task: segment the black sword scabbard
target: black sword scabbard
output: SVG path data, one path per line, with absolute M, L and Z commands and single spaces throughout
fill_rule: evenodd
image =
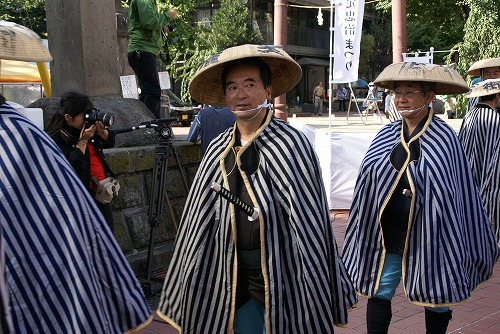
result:
M 256 207 L 252 207 L 234 195 L 228 190 L 219 184 L 214 182 L 211 187 L 212 190 L 220 195 L 229 201 L 239 209 L 243 211 L 244 213 L 248 215 L 248 220 L 253 221 L 257 219 L 259 215 L 260 210 Z

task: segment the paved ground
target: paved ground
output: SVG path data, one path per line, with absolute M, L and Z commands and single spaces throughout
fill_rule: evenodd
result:
M 478 287 L 470 300 L 460 305 L 453 307 L 453 318 L 448 328 L 448 333 L 475 334 L 500 334 L 500 264 L 497 263 L 493 277 Z M 389 334 L 424 334 L 425 330 L 423 308 L 412 304 L 407 301 L 400 286 L 396 295 L 393 300 L 393 317 Z M 366 333 L 365 317 L 366 299 L 360 299 L 358 306 L 349 313 L 349 328 L 336 328 L 336 333 L 353 334 Z M 339 249 L 341 249 L 349 211 L 341 210 L 331 211 L 331 217 Z M 137 333 L 144 334 L 154 334 L 158 333 L 173 334 L 178 332 L 163 321 L 155 317 L 151 324 Z M 157 298 L 152 298 L 151 303 L 157 303 Z
M 475 334 L 500 334 L 500 264 L 497 263 L 493 277 L 478 287 L 469 300 L 460 305 L 453 307 L 453 318 L 448 328 L 448 333 Z M 425 333 L 423 308 L 412 304 L 406 300 L 401 285 L 393 301 L 393 317 L 389 334 L 410 334 Z M 365 125 L 359 121 L 359 116 L 351 114 L 348 125 L 345 113 L 334 113 L 331 120 L 328 116 L 318 117 L 298 117 L 300 121 L 318 128 L 332 127 L 332 131 L 361 131 L 373 131 L 388 123 L 387 119 L 382 119 L 382 125 L 378 116 L 369 116 Z M 336 333 L 351 334 L 366 333 L 365 317 L 366 307 L 366 299 L 360 299 L 358 306 L 349 313 L 349 328 L 336 328 Z M 343 210 L 331 211 L 331 217 L 339 249 L 341 249 L 349 211 Z M 170 326 L 155 316 L 154 320 L 144 329 L 136 333 L 145 334 L 161 333 L 166 334 L 179 333 Z M 175 126 L 174 131 L 177 140 L 185 140 L 189 127 Z M 462 120 L 446 120 L 457 132 Z M 158 297 L 152 297 L 150 301 L 151 308 L 155 309 L 158 302 Z

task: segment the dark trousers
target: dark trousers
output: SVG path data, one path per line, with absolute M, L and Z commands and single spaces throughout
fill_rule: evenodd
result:
M 345 99 L 340 100 L 339 98 L 339 111 L 345 112 L 346 110 L 346 106 Z
M 158 73 L 158 68 L 157 57 L 152 53 L 141 51 L 128 52 L 128 61 L 134 72 L 137 77 L 140 90 L 141 90 L 139 98 L 153 114 L 157 119 L 160 118 L 160 111 L 161 91 Z
M 90 193 L 93 198 L 95 203 L 105 219 L 108 225 L 112 232 L 114 232 L 114 217 L 111 203 L 101 203 L 95 199 L 95 197 L 96 193 L 92 190 L 90 190 Z

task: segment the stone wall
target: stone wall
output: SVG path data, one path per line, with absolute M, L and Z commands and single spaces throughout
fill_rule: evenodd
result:
M 200 147 L 187 142 L 175 141 L 169 150 L 169 154 L 165 188 L 172 207 L 172 212 L 170 212 L 168 202 L 164 202 L 163 221 L 159 226 L 152 229 L 148 221 L 149 200 L 152 182 L 152 171 L 157 150 L 157 145 L 122 148 L 117 148 L 105 150 L 106 157 L 112 169 L 116 174 L 121 186 L 119 195 L 112 203 L 115 221 L 115 236 L 120 246 L 130 263 L 135 273 L 140 277 L 144 272 L 151 231 L 154 238 L 153 269 L 165 268 L 170 260 L 175 234 L 174 223 L 178 225 L 183 211 L 187 193 L 177 166 L 177 162 L 172 153 L 176 151 L 189 185 L 191 185 L 201 157 Z

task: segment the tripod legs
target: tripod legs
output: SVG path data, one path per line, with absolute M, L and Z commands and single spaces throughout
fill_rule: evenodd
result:
M 179 156 L 172 144 L 167 145 L 159 145 L 155 152 L 152 180 L 151 191 L 149 199 L 148 217 L 148 221 L 150 225 L 150 232 L 147 257 L 146 266 L 146 280 L 143 284 L 143 289 L 147 295 L 154 295 L 151 284 L 152 276 L 152 266 L 154 249 L 155 233 L 155 228 L 159 226 L 163 220 L 164 206 L 166 200 L 168 207 L 172 223 L 177 232 L 177 225 L 171 203 L 166 190 L 167 175 L 168 169 L 168 150 L 170 149 L 175 159 L 187 194 L 189 190 L 187 179 L 184 173 Z

